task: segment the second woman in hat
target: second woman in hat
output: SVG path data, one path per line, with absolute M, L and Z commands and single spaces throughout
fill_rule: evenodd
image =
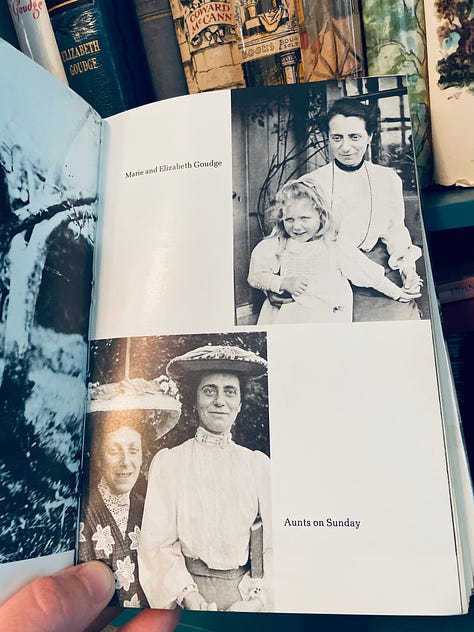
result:
M 139 548 L 139 564 L 140 580 L 150 605 L 157 608 L 211 609 L 248 611 L 271 610 L 271 535 L 269 459 L 265 454 L 237 445 L 232 439 L 231 430 L 241 410 L 244 381 L 266 373 L 266 361 L 254 353 L 232 346 L 213 346 L 207 345 L 170 360 L 167 371 L 192 396 L 198 425 L 195 437 L 172 449 L 159 451 L 151 464 Z

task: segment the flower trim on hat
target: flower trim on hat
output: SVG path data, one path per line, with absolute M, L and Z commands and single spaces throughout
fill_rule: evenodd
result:
M 267 368 L 267 361 L 262 357 L 251 351 L 245 350 L 239 347 L 230 345 L 207 345 L 190 351 L 180 356 L 175 357 L 168 363 L 167 372 L 172 374 L 176 371 L 176 367 L 180 367 L 181 370 L 192 369 L 194 362 L 196 367 L 200 366 L 200 362 L 211 361 L 216 361 L 233 362 L 237 371 L 237 366 L 246 364 L 260 367 L 263 374 Z
M 120 382 L 115 383 L 101 384 L 97 382 L 89 384 L 89 400 L 92 410 L 96 409 L 102 404 L 106 410 L 113 410 L 115 405 L 118 411 L 124 408 L 125 401 L 129 403 L 129 407 L 166 409 L 166 400 L 171 404 L 170 409 L 180 409 L 180 398 L 177 384 L 166 375 L 162 375 L 152 380 L 146 380 L 142 378 L 125 379 Z M 164 399 L 160 402 L 156 400 L 157 396 Z

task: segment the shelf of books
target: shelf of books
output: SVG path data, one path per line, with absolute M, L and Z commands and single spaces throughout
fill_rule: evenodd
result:
M 474 82 L 468 62 L 473 16 L 463 3 L 367 0 L 130 0 L 10 1 L 0 4 L 0 483 L 0 602 L 30 579 L 81 562 L 100 559 L 115 573 L 113 604 L 126 608 L 128 619 L 140 607 L 181 609 L 183 629 L 241 630 L 244 611 L 252 629 L 307 629 L 316 613 L 320 630 L 381 630 L 400 629 L 461 631 L 474 620 L 469 605 L 474 586 L 474 531 L 472 403 L 474 308 L 474 160 Z

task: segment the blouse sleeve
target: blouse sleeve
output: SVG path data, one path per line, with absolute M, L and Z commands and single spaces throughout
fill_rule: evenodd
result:
M 271 501 L 270 474 L 270 460 L 268 456 L 262 452 L 256 451 L 254 454 L 254 465 L 259 497 L 259 505 L 260 515 L 263 526 L 263 556 L 264 574 L 262 586 L 265 593 L 265 611 L 273 611 L 273 563 L 272 540 L 272 524 Z
M 176 492 L 175 488 L 176 478 L 173 456 L 171 450 L 163 449 L 156 454 L 150 466 L 148 486 L 145 501 L 138 555 L 138 562 L 140 583 L 151 607 L 158 608 L 174 607 L 178 598 L 188 586 L 194 586 L 193 580 L 186 568 L 177 532 L 176 503 Z
M 361 287 L 370 287 L 396 300 L 401 296 L 402 288 L 398 286 L 386 277 L 384 268 L 380 265 L 372 261 L 363 253 L 356 248 L 348 245 L 335 244 L 338 266 L 343 276 L 349 280 L 355 285 Z
M 279 274 L 280 265 L 276 253 L 279 241 L 275 238 L 267 238 L 258 243 L 252 252 L 250 262 L 248 280 L 249 285 L 257 289 L 265 291 L 271 291 L 277 293 L 281 293 L 281 277 Z
M 388 265 L 394 270 L 400 270 L 406 267 L 414 267 L 417 260 L 421 255 L 421 249 L 412 243 L 411 237 L 409 232 L 405 225 L 405 204 L 403 194 L 403 186 L 401 178 L 391 169 L 387 172 L 389 175 L 389 181 L 387 189 L 384 193 L 384 203 L 386 205 L 388 216 L 387 228 L 380 237 L 384 244 L 386 245 L 389 256 Z

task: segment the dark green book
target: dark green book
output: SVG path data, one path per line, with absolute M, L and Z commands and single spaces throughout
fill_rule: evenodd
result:
M 100 116 L 109 116 L 155 100 L 154 94 L 138 25 L 133 7 L 129 2 L 111 2 L 111 0 L 47 0 L 47 6 L 70 87 L 74 90 L 99 112 Z

